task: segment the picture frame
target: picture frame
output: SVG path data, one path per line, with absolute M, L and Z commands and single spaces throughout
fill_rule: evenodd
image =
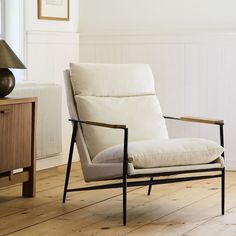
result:
M 38 19 L 49 20 L 54 20 L 69 21 L 70 17 L 70 0 L 38 0 Z

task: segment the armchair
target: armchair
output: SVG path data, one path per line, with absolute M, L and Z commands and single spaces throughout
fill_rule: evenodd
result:
M 67 192 L 115 188 L 123 188 L 123 225 L 126 225 L 127 217 L 127 187 L 142 186 L 148 186 L 148 194 L 149 196 L 153 185 L 213 178 L 221 178 L 221 213 L 224 214 L 225 202 L 225 170 L 223 149 L 224 143 L 223 130 L 224 120 L 207 119 L 192 117 L 182 117 L 178 118 L 163 116 L 155 91 L 153 76 L 149 65 L 123 65 L 93 64 L 70 64 L 70 70 L 64 72 L 67 100 L 70 116 L 70 121 L 73 127 L 63 195 L 63 202 L 66 201 Z M 220 129 L 220 142 L 221 146 L 209 140 L 201 139 L 169 139 L 164 119 L 173 119 L 182 121 L 195 122 L 218 125 Z M 85 182 L 120 179 L 120 183 L 114 183 L 77 188 L 68 188 L 69 179 L 74 146 L 76 142 Z M 173 176 L 172 178 L 157 178 L 161 176 Z M 138 180 L 146 176 L 147 180 Z M 182 178 L 181 174 L 189 174 Z

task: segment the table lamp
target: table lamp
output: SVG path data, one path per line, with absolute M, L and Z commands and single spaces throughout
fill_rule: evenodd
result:
M 9 46 L 4 40 L 0 40 L 0 98 L 2 98 L 6 96 L 14 89 L 15 85 L 15 78 L 13 74 L 8 68 L 26 69 L 26 67 L 24 65 L 12 50 Z

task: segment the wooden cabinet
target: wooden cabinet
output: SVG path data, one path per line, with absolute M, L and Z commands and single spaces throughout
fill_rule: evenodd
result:
M 37 98 L 5 98 L 0 100 L 0 187 L 7 186 L 11 184 L 19 183 L 23 183 L 23 196 L 28 197 L 33 197 L 35 194 L 35 124 L 36 116 Z M 23 168 L 23 170 L 17 173 L 14 173 L 14 170 Z

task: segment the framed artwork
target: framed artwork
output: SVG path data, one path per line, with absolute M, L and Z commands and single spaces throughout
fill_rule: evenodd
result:
M 38 0 L 38 19 L 53 20 L 61 20 L 68 21 L 70 17 L 70 0 Z

